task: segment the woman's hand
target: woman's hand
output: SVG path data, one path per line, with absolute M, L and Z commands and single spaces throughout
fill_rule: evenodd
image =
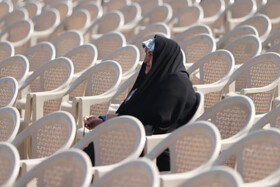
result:
M 99 125 L 99 124 L 103 122 L 102 119 L 92 116 L 85 116 L 84 119 L 84 125 L 86 128 L 90 130 L 94 128 Z

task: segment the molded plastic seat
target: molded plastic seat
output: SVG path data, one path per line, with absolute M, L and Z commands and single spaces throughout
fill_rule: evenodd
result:
M 16 148 L 11 144 L 7 142 L 0 142 L 0 165 L 1 163 L 0 172 L 1 172 L 0 183 L 1 186 L 13 186 L 17 178 L 19 172 L 20 166 L 19 160 L 20 160 L 19 154 Z
M 62 151 L 38 163 L 27 173 L 19 178 L 14 185 L 16 187 L 27 186 L 31 184 L 41 186 L 49 186 L 47 185 L 60 187 L 67 186 L 79 186 L 84 187 L 89 186 L 91 181 L 90 164 L 90 160 L 88 157 L 83 151 L 75 149 L 71 149 L 66 151 Z

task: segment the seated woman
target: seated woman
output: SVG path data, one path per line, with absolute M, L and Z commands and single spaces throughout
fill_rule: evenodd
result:
M 139 119 L 143 124 L 147 135 L 160 134 L 168 133 L 185 124 L 189 121 L 197 110 L 198 100 L 190 80 L 183 63 L 183 56 L 179 45 L 175 41 L 156 35 L 153 39 L 143 42 L 143 48 L 145 49 L 146 55 L 142 66 L 134 85 L 127 97 L 117 110 L 115 115 L 97 117 L 89 116 L 84 118 L 85 126 L 86 128 L 91 129 L 100 124 L 105 120 L 115 116 L 126 115 L 130 115 Z M 167 151 L 158 158 L 158 166 L 161 171 L 169 169 L 169 164 L 167 163 L 169 159 Z M 92 152 L 92 146 L 89 148 L 84 149 L 87 153 Z

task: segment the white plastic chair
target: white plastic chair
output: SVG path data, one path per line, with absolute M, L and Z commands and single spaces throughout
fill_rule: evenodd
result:
M 12 77 L 2 77 L 4 78 L 0 78 L 0 107 L 10 106 L 14 106 L 16 100 L 18 96 L 18 83 L 16 79 Z
M 0 183 L 1 186 L 13 186 L 16 180 L 19 173 L 20 165 L 19 161 L 20 159 L 19 154 L 16 148 L 11 144 L 7 142 L 0 142 L 0 165 L 1 163 L 0 172 L 1 172 Z
M 154 164 L 154 163 L 149 160 L 145 158 L 140 158 L 142 159 L 139 159 L 127 162 L 115 168 L 107 173 L 99 179 L 93 182 L 94 183 L 90 186 L 93 187 L 112 186 L 116 185 L 117 186 L 136 186 L 155 187 L 159 187 L 160 185 L 159 178 L 159 174 L 158 170 Z
M 32 2 L 24 2 L 22 6 L 22 8 L 26 9 L 28 13 L 28 18 L 31 19 L 36 16 L 40 14 L 41 14 L 42 4 L 37 2 L 38 3 L 34 2 L 30 1 Z
M 193 63 L 194 63 L 201 58 L 207 54 L 216 50 L 216 45 L 214 37 L 208 34 L 199 34 L 195 36 L 194 36 L 187 40 L 182 42 L 181 45 L 181 47 L 185 54 L 186 60 L 184 63 L 184 64 L 187 70 Z
M 12 3 L 9 1 L 1 1 L 0 4 L 0 19 L 10 12 L 14 10 L 12 9 L 14 8 Z
M 21 55 L 15 55 L 10 57 L 9 57 L 2 61 L 0 61 L 0 78 L 7 77 L 7 76 L 14 77 L 17 81 L 20 86 L 26 78 L 27 78 L 29 70 L 29 62 L 27 58 L 25 56 Z
M 267 16 L 263 14 L 255 14 L 247 19 L 236 26 L 237 27 L 241 25 L 250 25 L 254 27 L 258 32 L 259 37 L 261 41 L 264 41 L 269 35 L 271 31 L 271 22 L 268 16 Z
M 125 46 L 126 44 L 126 40 L 123 34 L 119 32 L 112 32 L 104 34 L 102 36 L 97 39 L 94 39 L 89 42 L 96 46 L 98 53 L 98 60 L 102 60 L 103 59 L 110 54 L 119 48 Z
M 92 170 L 95 179 L 99 178 L 101 174 L 107 172 L 120 165 L 136 159 L 139 157 L 143 149 L 145 142 L 145 131 L 143 125 L 140 120 L 132 116 L 119 116 L 106 121 L 101 124 L 88 133 L 77 142 L 73 147 L 74 148 L 82 149 L 88 146 L 92 141 L 94 145 L 94 166 Z
M 275 30 L 266 38 L 266 40 L 262 42 L 262 47 L 264 51 L 267 50 L 268 50 L 273 47 L 279 43 L 280 33 L 280 28 L 279 28 Z
M 252 34 L 258 37 L 258 31 L 252 26 L 247 25 L 243 25 L 238 27 L 237 27 L 226 33 L 216 42 L 217 49 L 223 49 L 225 45 L 226 45 L 231 42 L 242 36 Z
M 203 121 L 198 121 L 191 123 L 189 123 L 177 129 L 167 136 L 153 149 L 144 156 L 145 157 L 151 160 L 156 159 L 164 150 L 169 149 L 170 155 L 170 172 L 166 173 L 160 175 L 161 181 L 161 186 L 170 186 L 174 181 L 172 177 L 178 173 L 182 173 L 186 178 L 190 175 L 201 172 L 205 168 L 209 167 L 212 163 L 218 156 L 220 151 L 221 145 L 221 139 L 220 134 L 217 128 L 211 122 Z
M 212 166 L 221 165 L 226 165 L 233 168 L 241 175 L 245 185 L 256 186 L 264 186 L 264 184 L 269 185 L 267 180 L 265 184 L 263 182 L 276 172 L 279 167 L 280 161 L 280 153 L 279 149 L 280 143 L 280 130 L 273 128 L 275 129 L 258 130 L 250 133 L 243 136 L 235 143 L 227 149 L 221 153 L 217 159 L 213 162 Z
M 84 9 L 88 11 L 90 15 L 90 23 L 93 23 L 95 20 L 100 18 L 103 14 L 103 10 L 101 5 L 96 2 L 92 1 L 91 2 L 85 3 L 80 3 L 72 9 L 74 10 L 74 11 L 82 9 Z
M 73 186 L 88 187 L 91 181 L 90 168 L 90 160 L 87 155 L 83 152 L 79 150 L 75 149 L 71 149 L 66 151 L 61 151 L 46 159 L 39 163 L 27 173 L 22 176 L 18 179 L 14 185 L 16 187 L 26 186 L 31 185 L 46 186 L 50 185 L 51 186 L 63 187 L 64 186 Z
M 224 48 L 224 49 L 229 51 L 233 54 L 235 61 L 235 70 L 240 67 L 243 63 L 247 62 L 248 60 L 261 54 L 262 48 L 261 42 L 259 38 L 257 36 L 253 35 L 244 35 L 246 36 L 241 36 L 235 40 L 231 42 L 228 43 Z
M 173 14 L 174 13 L 175 13 L 181 10 L 182 9 L 192 5 L 192 2 L 189 0 L 166 0 L 162 2 L 169 4 L 171 6 Z
M 229 51 L 225 50 L 218 50 L 207 54 L 203 57 L 194 63 L 187 70 L 190 76 L 190 80 L 192 81 L 194 89 L 203 93 L 204 95 L 204 110 L 209 108 L 221 100 L 221 96 L 222 88 L 219 90 L 215 90 L 216 86 L 215 86 L 218 82 L 220 86 L 221 85 L 225 85 L 229 76 L 233 73 L 234 69 L 235 61 L 233 55 Z
M 199 3 L 199 4 L 203 10 L 203 14 L 204 16 L 202 20 L 201 19 L 201 23 L 205 24 L 211 27 L 219 18 L 221 14 L 225 11 L 225 4 L 224 0 L 204 0 Z
M 142 1 L 138 1 L 139 6 L 140 4 L 141 10 L 141 16 L 143 16 L 144 15 L 155 7 L 162 5 L 162 1 L 160 0 L 140 0 Z
M 28 19 L 28 14 L 27 10 L 26 10 L 23 8 L 18 8 L 16 9 L 15 9 L 11 12 L 7 14 L 2 18 L 0 20 L 0 29 L 2 30 L 3 28 L 8 26 L 8 25 L 13 23 L 19 20 L 24 19 Z
M 56 57 L 60 57 L 65 55 L 66 53 L 75 48 L 78 46 L 82 45 L 84 42 L 83 38 L 82 33 L 76 30 L 69 30 L 71 31 L 66 31 L 57 36 L 53 39 L 50 42 L 55 46 L 56 52 Z
M 52 5 L 48 8 L 51 8 L 56 9 L 59 13 L 60 21 L 61 21 L 68 16 L 70 16 L 72 13 L 72 6 L 66 1 L 60 1 L 62 2 L 58 2 L 53 5 Z M 43 9 L 49 9 L 44 7 L 43 7 Z
M 0 33 L 0 40 L 3 41 L 7 41 L 11 42 L 14 47 L 15 51 L 15 54 L 21 53 L 23 50 L 29 47 L 30 47 L 30 41 L 34 28 L 33 23 L 31 20 L 27 19 L 28 20 L 19 20 L 9 25 L 3 29 Z
M 13 56 L 15 51 L 14 50 L 14 46 L 12 45 L 13 44 L 7 41 L 1 41 L 0 44 L 0 61 L 1 61 L 9 57 Z
M 29 65 L 29 71 L 28 75 L 29 75 L 36 70 L 41 66 L 46 63 L 55 58 L 56 54 L 55 48 L 53 44 L 49 42 L 41 42 L 39 43 L 34 45 L 28 48 L 21 53 L 24 56 L 28 59 Z
M 221 135 L 222 141 L 221 139 L 222 148 L 220 149 L 224 150 L 237 141 L 239 137 L 248 132 L 251 127 L 253 126 L 255 118 L 255 107 L 252 100 L 246 96 L 233 96 L 222 100 L 206 110 L 202 115 L 197 118 L 197 120 L 201 120 L 208 121 L 212 122 L 218 128 Z
M 20 124 L 20 115 L 18 111 L 15 107 L 5 106 L 7 107 L 1 107 L 0 110 L 0 133 L 0 141 L 3 142 L 12 142 L 16 136 L 19 130 Z
M 101 36 L 104 34 L 112 32 L 115 32 L 120 30 L 124 23 L 124 17 L 120 11 L 116 10 L 117 11 L 109 12 L 107 13 L 102 15 L 99 19 L 97 19 L 85 30 L 83 34 L 84 36 L 85 42 L 88 42 Z
M 211 29 L 211 28 L 204 24 L 198 24 L 191 26 L 187 28 L 187 29 L 182 32 L 177 34 L 172 38 L 180 45 L 182 44 L 182 42 L 191 38 L 196 35 L 205 33 L 206 34 L 212 35 L 213 36 Z

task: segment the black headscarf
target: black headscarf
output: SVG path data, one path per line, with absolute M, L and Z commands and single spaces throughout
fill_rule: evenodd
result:
M 183 58 L 181 50 L 179 46 L 175 41 L 156 35 L 155 38 L 155 48 L 153 52 L 153 56 L 152 67 L 150 71 L 146 76 L 145 72 L 146 64 L 143 64 L 132 90 L 137 89 L 137 90 L 127 102 L 123 102 L 116 113 L 120 115 L 131 115 L 136 117 L 144 124 L 147 135 L 168 133 L 188 122 L 196 111 L 197 99 L 191 82 L 183 64 Z

